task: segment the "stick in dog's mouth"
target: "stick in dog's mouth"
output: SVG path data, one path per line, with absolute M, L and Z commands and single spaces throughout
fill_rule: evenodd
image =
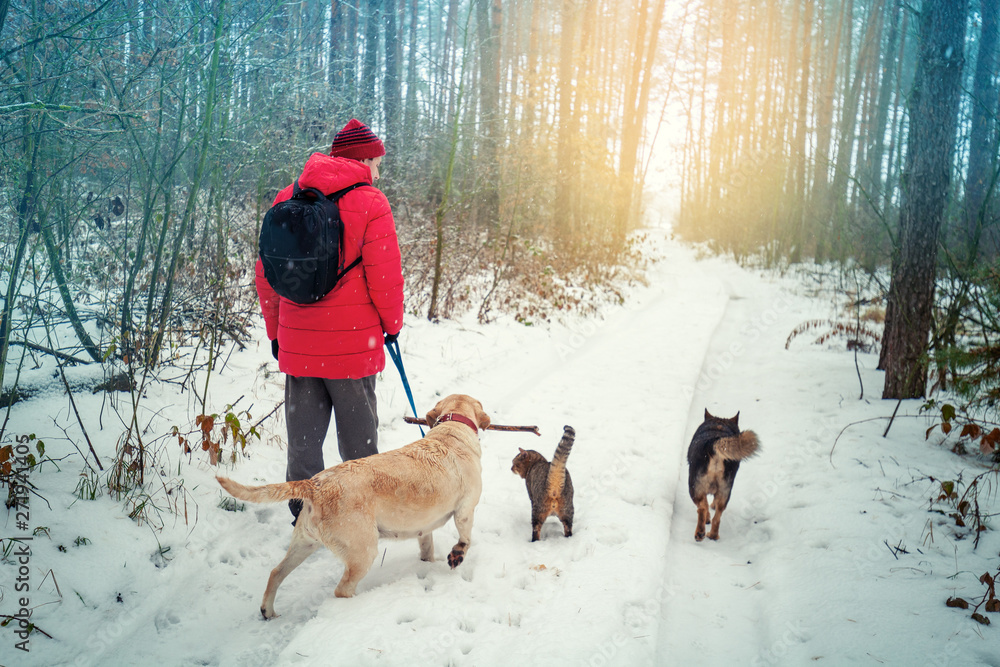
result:
M 508 425 L 490 424 L 486 430 L 491 430 L 511 432 L 528 432 L 533 433 L 537 436 L 541 436 L 538 426 L 534 425 L 517 426 L 513 425 Z M 404 418 L 405 423 L 416 425 L 427 426 L 428 424 L 426 419 L 406 416 Z

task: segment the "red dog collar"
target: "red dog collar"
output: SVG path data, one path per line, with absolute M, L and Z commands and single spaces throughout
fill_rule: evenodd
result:
M 454 413 L 449 413 L 438 418 L 436 424 L 451 421 L 458 422 L 466 425 L 478 434 L 478 427 L 472 420 L 460 414 Z

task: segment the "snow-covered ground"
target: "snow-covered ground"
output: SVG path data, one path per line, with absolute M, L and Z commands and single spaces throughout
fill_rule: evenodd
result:
M 457 535 L 451 523 L 438 530 L 435 563 L 420 562 L 416 541 L 382 541 L 375 565 L 351 600 L 332 596 L 343 566 L 325 549 L 315 553 L 284 582 L 275 601 L 279 618 L 265 623 L 258 610 L 268 572 L 283 556 L 292 529 L 285 504 L 221 510 L 222 493 L 202 451 L 190 458 L 165 445 L 159 469 L 164 481 L 184 479 L 188 521 L 167 514 L 162 531 L 136 525 L 107 494 L 93 501 L 75 500 L 80 457 L 54 420 L 79 442 L 79 432 L 65 396 L 55 388 L 13 408 L 8 431 L 41 437 L 62 471 L 49 464 L 31 478 L 52 508 L 36 496 L 30 499 L 30 527 L 47 527 L 31 541 L 30 594 L 33 622 L 52 637 L 30 634 L 30 653 L 19 652 L 13 624 L 0 629 L 0 665 L 803 665 L 807 664 L 1000 665 L 1000 628 L 977 625 L 965 611 L 945 607 L 947 597 L 981 598 L 980 575 L 997 570 L 1000 541 L 995 530 L 986 531 L 978 546 L 932 503 L 942 480 L 967 479 L 984 467 L 981 459 L 955 456 L 936 436 L 925 442 L 926 418 L 917 417 L 919 402 L 903 403 L 887 437 L 882 436 L 894 403 L 883 402 L 876 354 L 859 355 L 863 399 L 852 356 L 840 341 L 817 347 L 804 335 L 784 349 L 788 334 L 805 320 L 838 316 L 829 292 L 801 278 L 749 271 L 671 240 L 666 228 L 649 231 L 649 251 L 660 257 L 624 305 L 607 308 L 601 319 L 568 318 L 558 324 L 528 327 L 507 320 L 482 326 L 469 319 L 432 324 L 411 316 L 400 339 L 418 410 L 427 411 L 440 396 L 459 391 L 479 398 L 496 423 L 538 424 L 543 436 L 489 432 L 482 437 L 484 489 L 466 562 L 452 571 L 443 559 Z M 696 513 L 687 493 L 686 445 L 706 408 L 758 432 L 763 451 L 741 467 L 718 542 L 693 540 Z M 551 456 L 566 423 L 578 433 L 568 464 L 576 487 L 575 535 L 565 539 L 554 517 L 545 526 L 541 542 L 530 543 L 529 503 L 523 481 L 509 470 L 519 446 Z M 283 397 L 267 344 L 231 356 L 224 374 L 211 380 L 208 407 L 216 412 L 237 399 L 259 419 Z M 224 473 L 245 483 L 281 481 L 285 473 L 281 414 L 264 422 L 264 439 Z M 142 416 L 147 439 L 193 428 L 194 398 L 165 385 L 150 389 Z M 379 380 L 380 449 L 395 448 L 419 437 L 402 419 L 409 411 L 397 372 L 390 365 Z M 76 398 L 101 460 L 110 461 L 121 431 L 102 395 Z M 0 614 L 17 613 L 16 555 L 0 565 Z M 20 534 L 12 511 L 4 519 L 2 537 Z M 328 445 L 328 462 L 336 463 L 336 446 Z

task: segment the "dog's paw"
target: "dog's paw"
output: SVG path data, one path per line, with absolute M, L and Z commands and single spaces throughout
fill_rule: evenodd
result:
M 708 535 L 708 539 L 716 541 L 720 538 L 717 532 L 710 532 Z
M 272 619 L 278 617 L 278 616 L 273 610 L 269 613 L 265 607 L 261 607 L 260 610 L 263 620 L 267 621 Z
M 705 536 L 705 531 L 702 529 L 698 530 L 697 530 L 695 534 L 694 539 L 699 542 L 703 540 Z
M 448 556 L 447 560 L 450 567 L 453 569 L 462 563 L 464 559 L 464 552 L 457 550 L 453 550 Z

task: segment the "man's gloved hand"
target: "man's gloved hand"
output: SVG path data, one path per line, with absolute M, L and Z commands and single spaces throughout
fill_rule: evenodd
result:
M 389 345 L 393 343 L 398 339 L 399 333 L 394 334 L 386 334 L 384 340 L 384 345 Z
M 279 347 L 277 339 L 271 341 L 271 349 L 273 357 L 278 360 Z

